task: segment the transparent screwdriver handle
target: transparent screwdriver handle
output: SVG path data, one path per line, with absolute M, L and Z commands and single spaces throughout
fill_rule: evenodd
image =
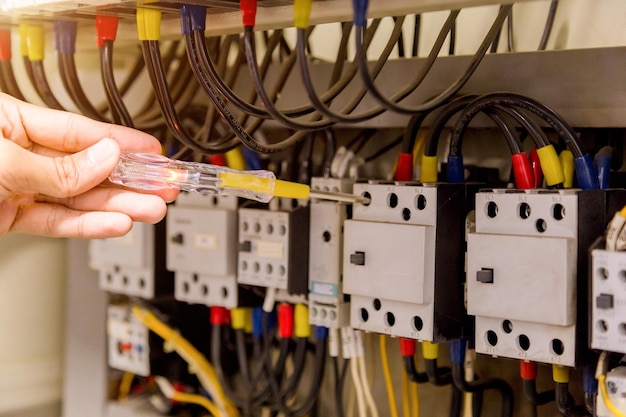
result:
M 268 202 L 276 195 L 275 190 L 276 181 L 274 173 L 265 170 L 245 171 L 239 171 L 209 164 L 179 161 L 155 154 L 131 153 L 122 153 L 118 164 L 108 178 L 111 182 L 131 188 L 144 190 L 177 189 L 204 194 L 224 194 L 233 195 L 262 202 Z

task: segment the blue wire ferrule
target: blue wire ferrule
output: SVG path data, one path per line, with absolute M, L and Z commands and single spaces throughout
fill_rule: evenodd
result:
M 354 25 L 358 26 L 365 27 L 367 23 L 367 15 L 369 0 L 353 0 L 353 13 L 354 11 L 353 21 Z
M 256 338 L 261 338 L 263 335 L 263 318 L 264 312 L 262 307 L 256 307 L 252 309 L 252 336 Z
M 243 155 L 245 161 L 247 165 L 249 170 L 259 170 L 264 168 L 259 157 L 257 153 L 250 149 L 246 147 L 242 147 Z
M 191 19 L 191 27 L 192 31 L 200 30 L 205 32 L 206 26 L 206 16 L 207 10 L 206 6 L 189 5 L 189 11 Z
M 54 22 L 54 49 L 64 54 L 75 54 L 75 49 L 77 34 L 77 22 L 71 21 L 62 21 L 58 20 Z
M 600 151 L 594 156 L 593 164 L 596 170 L 598 177 L 599 188 L 604 190 L 609 188 L 611 165 L 611 154 L 608 152 L 604 152 Z
M 192 30 L 191 27 L 191 18 L 189 10 L 191 6 L 183 3 L 180 7 L 180 18 L 181 32 L 183 36 L 191 35 Z
M 587 154 L 584 155 L 579 157 L 574 158 L 574 163 L 579 187 L 585 190 L 592 189 L 599 189 L 598 177 L 595 171 L 591 157 Z
M 596 369 L 595 364 L 587 364 L 583 370 L 583 392 L 589 394 L 596 394 L 598 390 L 598 382 L 595 375 Z
M 324 340 L 328 338 L 329 331 L 327 327 L 319 326 L 314 326 L 314 334 L 316 339 L 319 340 Z
M 452 364 L 462 365 L 464 364 L 466 348 L 466 343 L 465 339 L 455 339 L 450 342 L 449 348 L 450 350 L 450 356 Z
M 463 183 L 465 180 L 464 168 L 463 159 L 462 155 L 448 155 L 447 162 L 447 182 L 452 183 Z

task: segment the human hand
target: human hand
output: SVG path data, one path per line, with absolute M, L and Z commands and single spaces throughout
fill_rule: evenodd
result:
M 155 138 L 145 133 L 125 127 L 94 121 L 80 115 L 42 108 L 22 102 L 5 94 L 0 94 L 0 235 L 11 231 L 57 237 L 104 238 L 124 235 L 130 230 L 133 221 L 156 223 L 164 217 L 166 212 L 165 202 L 173 201 L 177 193 L 171 190 L 152 193 L 141 193 L 120 188 L 105 181 L 117 163 L 121 151 L 160 153 L 161 145 Z

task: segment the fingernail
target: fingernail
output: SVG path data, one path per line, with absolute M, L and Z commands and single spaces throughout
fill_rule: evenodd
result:
M 89 162 L 93 165 L 97 166 L 108 160 L 112 155 L 116 153 L 117 144 L 110 138 L 105 138 L 100 141 L 94 145 L 89 148 L 87 152 Z

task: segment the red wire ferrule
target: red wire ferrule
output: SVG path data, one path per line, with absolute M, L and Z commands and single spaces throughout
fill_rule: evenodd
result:
M 0 61 L 10 61 L 12 57 L 11 46 L 11 31 L 8 29 L 0 29 Z
M 96 15 L 96 28 L 97 46 L 101 48 L 104 44 L 104 41 L 108 40 L 115 41 L 118 28 L 119 18 L 120 17 L 114 16 Z
M 530 189 L 534 188 L 534 177 L 532 169 L 528 157 L 524 152 L 519 152 L 521 153 L 511 155 L 512 163 L 515 181 L 516 189 Z
M 254 27 L 256 18 L 257 6 L 257 0 L 240 0 L 240 7 L 242 14 L 243 27 Z
M 534 188 L 541 188 L 543 185 L 543 174 L 539 157 L 536 148 L 532 148 L 530 152 L 530 161 L 533 172 L 534 178 Z
M 537 364 L 536 362 L 520 360 L 520 375 L 522 379 L 527 380 L 535 380 L 537 376 Z
M 416 340 L 412 339 L 404 338 L 400 337 L 399 339 L 400 349 L 401 355 L 404 357 L 412 357 L 415 355 L 416 349 Z
M 278 307 L 278 324 L 280 337 L 284 339 L 289 339 L 293 337 L 294 331 L 294 309 L 293 305 L 282 303 Z
M 218 154 L 214 155 L 211 155 L 208 157 L 209 161 L 212 165 L 221 166 L 227 166 L 227 162 L 226 158 L 224 154 Z
M 401 153 L 398 158 L 396 167 L 395 178 L 396 181 L 412 181 L 413 177 L 413 157 L 412 153 Z
M 210 321 L 212 325 L 216 325 L 221 326 L 228 325 L 230 322 L 229 312 L 226 308 L 222 307 L 212 307 L 210 310 Z

